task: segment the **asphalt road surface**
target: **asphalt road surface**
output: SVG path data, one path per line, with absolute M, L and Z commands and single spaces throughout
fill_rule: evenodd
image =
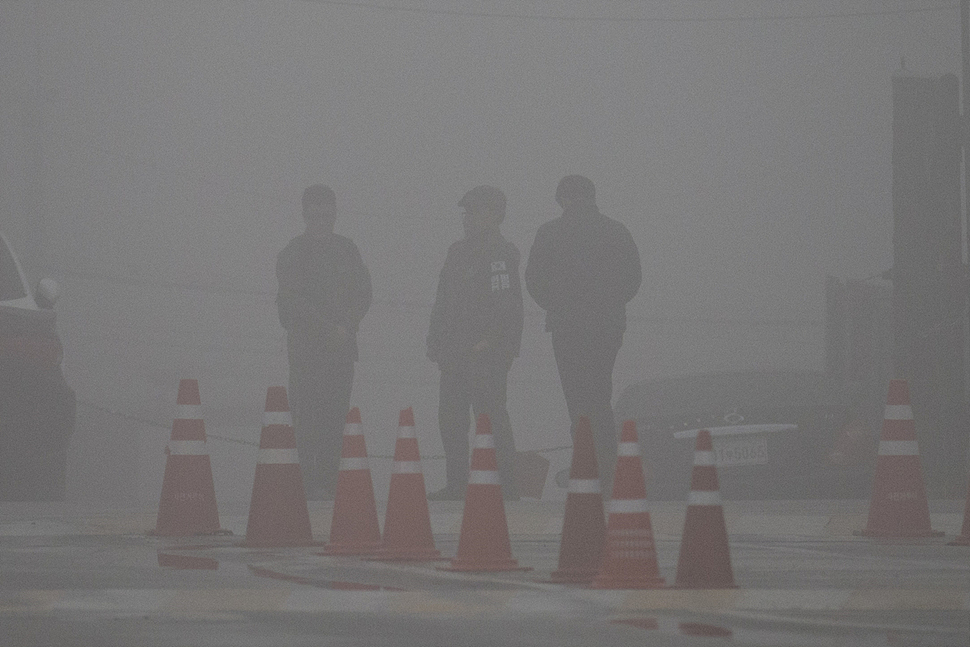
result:
M 947 531 L 950 537 L 913 540 L 875 540 L 854 536 L 851 529 L 865 525 L 866 502 L 752 502 L 725 504 L 736 590 L 597 591 L 547 582 L 557 565 L 562 505 L 526 501 L 507 504 L 514 559 L 532 571 L 501 573 L 455 573 L 435 569 L 443 562 L 393 563 L 320 555 L 320 548 L 255 549 L 238 546 L 245 531 L 246 509 L 230 511 L 219 519 L 234 535 L 161 539 L 145 534 L 154 524 L 154 510 L 115 510 L 74 504 L 0 503 L 0 645 L 150 646 L 347 645 L 579 645 L 851 645 L 967 647 L 970 643 L 970 548 L 946 545 L 961 528 L 963 501 L 932 502 L 934 526 Z M 675 503 L 651 505 L 660 570 L 669 585 L 674 580 L 684 505 Z M 455 555 L 462 504 L 435 501 L 431 511 L 437 546 L 446 557 Z M 315 538 L 327 539 L 330 504 L 310 502 Z

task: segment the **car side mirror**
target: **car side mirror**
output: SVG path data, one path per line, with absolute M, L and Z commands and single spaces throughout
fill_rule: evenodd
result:
M 44 278 L 37 285 L 35 297 L 38 306 L 47 309 L 52 309 L 60 296 L 60 288 L 56 281 L 49 278 Z

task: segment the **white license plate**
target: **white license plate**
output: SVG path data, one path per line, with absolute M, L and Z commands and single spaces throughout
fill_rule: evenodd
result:
M 767 439 L 763 436 L 748 438 L 727 440 L 722 438 L 713 439 L 716 466 L 722 467 L 742 465 L 766 464 L 768 459 L 767 452 Z

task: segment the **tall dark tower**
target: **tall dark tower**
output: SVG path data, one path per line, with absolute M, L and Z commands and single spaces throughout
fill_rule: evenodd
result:
M 957 76 L 919 77 L 902 70 L 893 77 L 893 202 L 894 222 L 893 309 L 896 376 L 909 380 L 922 461 L 930 496 L 960 498 L 965 493 L 968 435 L 964 382 L 964 316 L 966 300 L 962 254 L 959 90 Z

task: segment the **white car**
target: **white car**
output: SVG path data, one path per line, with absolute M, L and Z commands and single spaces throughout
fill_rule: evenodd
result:
M 63 500 L 65 493 L 65 470 L 67 451 L 75 420 L 76 396 L 64 379 L 61 364 L 63 350 L 56 328 L 56 316 L 53 307 L 58 295 L 57 283 L 46 278 L 32 291 L 19 261 L 5 237 L 0 232 L 0 500 Z

